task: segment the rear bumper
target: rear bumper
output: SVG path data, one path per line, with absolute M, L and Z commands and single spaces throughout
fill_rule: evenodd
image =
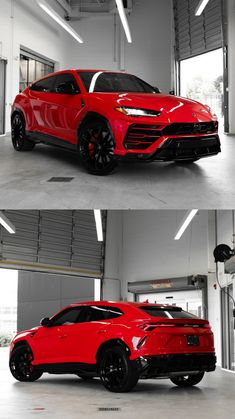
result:
M 141 357 L 136 360 L 140 374 L 140 378 L 163 377 L 168 377 L 187 374 L 191 373 L 204 372 L 214 371 L 216 367 L 216 358 L 215 353 L 195 353 L 193 354 L 176 354 L 162 355 L 147 357 Z

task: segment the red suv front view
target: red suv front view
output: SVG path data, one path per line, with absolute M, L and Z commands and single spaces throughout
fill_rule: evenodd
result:
M 65 148 L 77 152 L 81 162 L 90 173 L 101 175 L 109 173 L 114 169 L 120 159 L 138 159 L 144 161 L 170 161 L 193 162 L 203 157 L 215 155 L 220 152 L 220 141 L 218 135 L 218 124 L 216 116 L 212 114 L 210 108 L 198 102 L 184 98 L 161 94 L 158 89 L 151 86 L 137 77 L 130 74 L 95 70 L 67 70 L 50 75 L 32 84 L 23 92 L 16 97 L 12 111 L 12 140 L 14 148 L 18 151 L 32 150 L 36 144 L 40 142 Z
M 216 361 L 212 331 L 207 320 L 202 320 L 178 307 L 172 306 L 141 303 L 113 302 L 104 301 L 74 304 L 66 308 L 51 318 L 44 318 L 41 322 L 41 326 L 18 333 L 11 343 L 10 354 L 10 371 L 18 381 L 34 381 L 40 378 L 44 372 L 57 374 L 72 373 L 84 379 L 99 377 L 106 388 L 114 392 L 123 392 L 131 390 L 137 383 L 139 379 L 156 378 L 169 378 L 175 384 L 179 386 L 190 386 L 198 384 L 202 379 L 205 372 L 214 371 Z

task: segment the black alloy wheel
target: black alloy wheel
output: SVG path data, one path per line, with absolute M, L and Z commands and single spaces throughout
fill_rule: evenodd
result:
M 101 356 L 99 363 L 99 373 L 101 380 L 103 384 L 109 391 L 114 392 L 128 392 L 137 384 L 139 377 L 138 371 L 134 364 L 129 359 L 127 352 L 124 348 L 118 346 L 114 346 L 104 351 Z
M 29 151 L 33 149 L 35 147 L 35 143 L 27 139 L 25 129 L 25 122 L 23 118 L 20 114 L 15 114 L 12 119 L 11 125 L 12 141 L 13 146 L 16 151 Z
M 114 148 L 115 146 L 113 137 L 111 132 L 109 128 L 105 122 L 100 120 L 95 121 L 87 121 L 81 129 L 79 133 L 79 142 L 78 147 L 79 155 L 81 162 L 88 172 L 92 174 L 99 175 L 105 175 L 111 173 L 117 165 L 114 155 Z
M 202 379 L 204 375 L 204 372 L 200 372 L 200 373 L 188 375 L 171 378 L 170 378 L 173 383 L 178 386 L 183 387 L 189 387 L 198 384 Z
M 15 379 L 19 381 L 26 382 L 30 382 L 35 381 L 41 377 L 42 373 L 43 372 L 35 370 L 35 368 L 32 364 L 33 356 L 31 351 L 29 347 L 25 345 L 17 348 L 13 350 L 10 360 L 9 364 L 10 368 L 10 370 Z

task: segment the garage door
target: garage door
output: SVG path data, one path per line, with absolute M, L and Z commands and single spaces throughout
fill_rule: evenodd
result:
M 175 33 L 176 39 L 176 60 L 182 60 L 194 56 L 222 47 L 223 40 L 222 33 L 222 0 L 210 0 L 201 16 L 195 16 L 195 10 L 200 0 L 173 0 L 174 8 Z
M 60 272 L 83 276 L 87 276 L 93 278 L 101 278 L 103 273 L 103 245 L 97 241 L 96 229 L 93 211 L 6 211 L 5 214 L 16 227 L 16 234 L 10 235 L 5 229 L 1 228 L 0 263 L 0 267 L 11 267 L 48 272 Z

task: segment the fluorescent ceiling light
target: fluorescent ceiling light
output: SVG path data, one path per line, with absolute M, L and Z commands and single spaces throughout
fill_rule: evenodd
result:
M 103 242 L 103 234 L 102 221 L 101 210 L 96 210 L 98 209 L 94 210 L 94 214 L 96 225 L 97 234 L 97 238 L 99 242 Z
M 207 5 L 209 1 L 210 0 L 200 0 L 198 5 L 195 11 L 195 15 L 198 16 L 200 16 L 204 10 Z
M 185 217 L 184 217 L 175 237 L 174 240 L 179 240 L 188 226 L 191 222 L 192 220 L 195 216 L 198 211 L 198 209 L 194 209 L 192 210 L 187 212 Z
M 54 9 L 50 6 L 43 0 L 37 0 L 38 5 L 55 21 L 69 33 L 77 42 L 82 43 L 84 42 L 82 38 L 79 35 L 70 25 L 66 23 L 62 17 L 57 13 L 56 13 Z
M 4 214 L 0 211 L 0 223 L 10 234 L 14 234 L 16 233 L 16 229 L 15 227 Z
M 128 43 L 132 43 L 132 39 L 130 30 L 128 22 L 125 11 L 123 3 L 123 0 L 116 0 L 116 3 L 120 17 L 122 23 L 126 36 Z

